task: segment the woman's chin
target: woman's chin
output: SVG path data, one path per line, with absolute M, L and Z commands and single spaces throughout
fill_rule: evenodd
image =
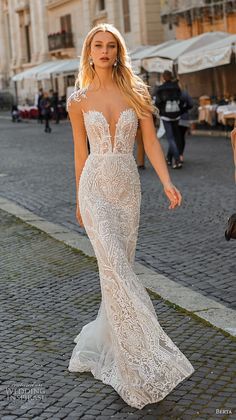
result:
M 95 63 L 95 68 L 100 69 L 98 68 L 103 69 L 112 69 L 112 67 L 111 63 L 107 62 L 100 62 L 96 64 Z

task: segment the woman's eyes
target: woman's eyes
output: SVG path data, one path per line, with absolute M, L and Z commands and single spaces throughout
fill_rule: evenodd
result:
M 102 47 L 102 45 L 100 44 L 95 44 L 95 47 Z M 108 47 L 113 48 L 117 47 L 114 45 L 108 45 Z

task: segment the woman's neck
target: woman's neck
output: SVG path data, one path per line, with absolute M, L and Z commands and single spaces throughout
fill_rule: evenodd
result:
M 94 78 L 90 85 L 92 88 L 96 89 L 109 90 L 114 87 L 115 83 L 112 77 L 112 70 L 108 69 L 104 69 L 98 68 L 100 69 L 96 69 L 96 73 Z

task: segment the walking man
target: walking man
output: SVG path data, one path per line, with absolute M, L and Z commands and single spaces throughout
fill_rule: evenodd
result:
M 165 70 L 162 76 L 164 80 L 163 84 L 157 88 L 154 94 L 155 96 L 155 104 L 158 109 L 160 113 L 160 117 L 164 125 L 169 146 L 167 156 L 167 163 L 174 169 L 180 169 L 182 166 L 180 159 L 179 149 L 178 146 L 181 142 L 181 135 L 179 125 L 180 116 L 182 112 L 182 99 L 181 90 L 179 86 L 178 87 L 178 82 L 173 80 L 172 74 L 169 70 Z M 174 157 L 174 163 L 171 162 Z

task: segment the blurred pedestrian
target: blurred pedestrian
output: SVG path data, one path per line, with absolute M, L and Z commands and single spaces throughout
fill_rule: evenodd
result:
M 180 161 L 183 165 L 184 158 L 183 156 L 184 154 L 185 147 L 186 141 L 186 133 L 190 131 L 190 127 L 189 110 L 193 108 L 193 100 L 187 91 L 182 91 L 182 111 L 179 122 L 180 136 L 180 141 L 177 145 L 179 150 L 180 157 Z
M 158 87 L 155 91 L 155 104 L 158 109 L 160 113 L 160 117 L 163 122 L 169 146 L 166 159 L 169 166 L 170 164 L 173 169 L 180 169 L 182 166 L 178 146 L 181 142 L 181 136 L 179 124 L 180 116 L 182 112 L 182 101 L 181 90 L 176 80 L 173 80 L 172 72 L 165 70 L 162 76 L 164 81 L 164 83 Z M 172 163 L 173 157 L 174 159 L 174 163 Z
M 17 105 L 13 104 L 11 110 L 12 122 L 19 122 L 21 121 L 20 117 L 20 113 L 18 109 Z
M 41 113 L 45 122 L 45 132 L 51 133 L 51 128 L 49 123 L 51 116 L 51 101 L 47 92 L 44 92 L 43 98 L 41 99 L 40 103 Z
M 44 94 L 43 90 L 44 89 L 40 88 L 38 94 L 37 102 L 38 114 L 38 122 L 42 124 L 43 122 L 43 117 L 42 115 L 40 103 L 43 98 Z
M 53 92 L 51 99 L 51 105 L 53 109 L 53 115 L 55 119 L 56 124 L 59 124 L 60 119 L 59 104 L 58 92 Z

